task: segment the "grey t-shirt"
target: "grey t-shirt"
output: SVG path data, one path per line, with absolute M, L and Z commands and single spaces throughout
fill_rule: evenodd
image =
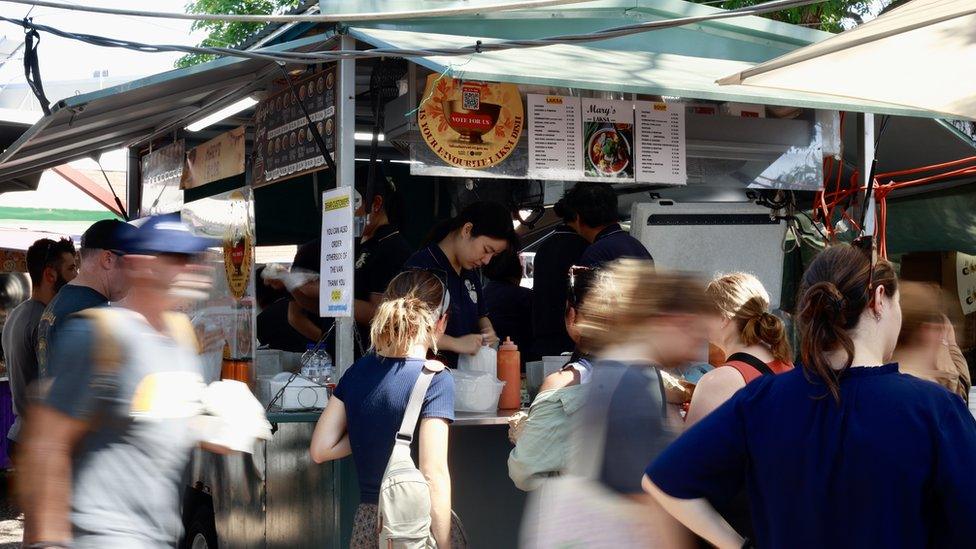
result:
M 649 364 L 628 364 L 612 361 L 598 361 L 593 370 L 588 401 L 584 410 L 583 443 L 599 448 L 601 433 L 603 438 L 602 452 L 597 452 L 599 478 L 605 486 L 621 494 L 642 494 L 641 480 L 648 461 L 654 459 L 676 436 L 667 426 L 663 387 L 657 370 Z
M 15 421 L 6 435 L 9 439 L 17 441 L 28 402 L 27 388 L 38 379 L 37 344 L 39 323 L 46 306 L 32 298 L 19 305 L 9 314 L 3 327 L 1 341 L 12 392 Z
M 70 318 L 59 330 L 58 343 L 51 356 L 52 370 L 58 372 L 46 397 L 46 404 L 67 415 L 91 422 L 91 430 L 80 443 L 73 457 L 72 516 L 75 548 L 153 548 L 174 547 L 182 530 L 180 514 L 182 475 L 197 442 L 190 421 L 200 413 L 200 392 L 203 387 L 199 359 L 193 351 L 152 328 L 141 315 L 116 307 L 111 340 L 119 345 L 121 361 L 114 371 L 96 363 L 94 351 L 105 351 L 106 345 L 95 345 L 96 335 L 92 320 L 81 317 Z

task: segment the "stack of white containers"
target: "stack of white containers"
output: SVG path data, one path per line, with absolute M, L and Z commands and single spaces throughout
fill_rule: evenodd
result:
M 493 347 L 483 346 L 477 355 L 463 355 L 459 356 L 458 369 L 453 372 L 455 380 L 455 410 L 463 412 L 492 412 L 497 410 L 499 398 L 505 383 L 497 379 L 497 352 Z

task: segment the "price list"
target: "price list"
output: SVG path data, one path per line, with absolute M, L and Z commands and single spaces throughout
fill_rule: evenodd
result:
M 685 143 L 685 121 L 683 104 L 676 104 L 637 102 L 636 107 L 637 122 L 636 135 L 637 148 L 636 161 L 636 177 L 639 182 L 680 185 L 687 184 L 687 153 Z
M 581 102 L 579 98 L 559 96 L 528 94 L 527 99 L 529 114 L 529 160 L 528 177 L 538 179 L 574 179 L 579 177 L 583 169 L 581 137 Z

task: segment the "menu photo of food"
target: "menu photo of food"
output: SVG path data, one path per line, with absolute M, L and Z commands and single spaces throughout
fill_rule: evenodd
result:
M 629 101 L 622 101 L 591 99 L 583 99 L 582 111 L 584 174 L 586 179 L 608 180 L 606 179 L 635 179 L 634 147 L 634 124 L 633 103 Z

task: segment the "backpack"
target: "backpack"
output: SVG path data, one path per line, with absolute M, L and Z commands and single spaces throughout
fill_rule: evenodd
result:
M 424 366 L 411 392 L 401 425 L 395 436 L 394 446 L 380 486 L 377 516 L 378 542 L 379 549 L 429 549 L 437 547 L 431 531 L 431 504 L 430 489 L 425 477 L 415 464 L 411 455 L 411 444 L 426 393 L 435 373 L 445 368 L 442 364 L 429 360 Z

